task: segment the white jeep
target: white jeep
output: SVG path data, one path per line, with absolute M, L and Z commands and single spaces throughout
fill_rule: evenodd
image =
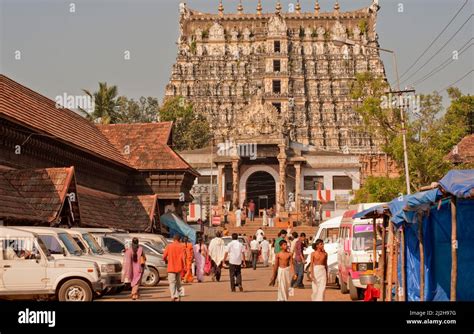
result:
M 122 287 L 123 285 L 121 277 L 122 265 L 119 261 L 114 260 L 92 255 L 84 254 L 81 249 L 72 236 L 68 233 L 69 229 L 46 227 L 20 226 L 16 228 L 23 230 L 36 233 L 46 246 L 55 259 L 72 258 L 81 261 L 89 261 L 96 262 L 99 266 L 103 288 L 103 290 L 98 293 L 98 296 L 108 293 L 113 289 Z
M 61 301 L 92 301 L 95 293 L 103 290 L 99 266 L 93 261 L 82 261 L 71 258 L 54 259 L 45 245 L 37 234 L 9 227 L 0 226 L 0 298 L 7 299 L 57 299 Z

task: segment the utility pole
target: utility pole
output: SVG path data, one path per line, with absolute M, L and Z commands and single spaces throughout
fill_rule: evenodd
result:
M 400 105 L 399 108 L 400 108 L 401 126 L 403 143 L 404 159 L 405 178 L 407 194 L 411 194 L 410 185 L 410 181 L 408 165 L 408 155 L 407 151 L 406 132 L 407 132 L 405 124 L 405 114 L 404 105 Z M 392 91 L 389 93 L 397 94 L 398 97 L 400 102 L 400 97 L 405 93 L 415 93 L 415 90 L 399 90 L 394 92 Z
M 212 125 L 210 128 L 212 135 L 211 141 L 211 145 L 210 160 L 211 160 L 210 167 L 210 181 L 209 200 L 209 216 L 208 214 L 209 220 L 209 227 L 212 227 L 212 222 L 213 216 L 212 207 L 213 187 L 213 142 L 214 138 Z

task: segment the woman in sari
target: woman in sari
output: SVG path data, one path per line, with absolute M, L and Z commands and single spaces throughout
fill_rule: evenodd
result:
M 131 297 L 134 301 L 139 298 L 139 288 L 142 278 L 143 273 L 145 266 L 146 258 L 144 254 L 141 246 L 139 246 L 139 242 L 138 238 L 133 238 L 132 241 L 131 247 L 127 248 L 124 255 L 124 261 L 123 265 L 124 273 L 124 282 L 130 282 L 132 288 Z
M 204 279 L 204 268 L 206 260 L 208 253 L 207 248 L 203 241 L 202 237 L 200 237 L 197 241 L 197 243 L 193 246 L 194 252 L 195 264 L 196 270 L 196 274 L 198 282 L 202 282 Z
M 192 283 L 193 281 L 192 266 L 194 254 L 193 247 L 192 243 L 189 242 L 189 238 L 188 237 L 184 237 L 184 241 L 185 261 L 185 266 L 183 278 L 184 282 L 188 283 Z

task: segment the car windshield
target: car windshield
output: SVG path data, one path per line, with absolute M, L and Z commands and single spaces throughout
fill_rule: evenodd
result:
M 146 245 L 153 250 L 161 254 L 163 253 L 163 248 L 162 244 L 159 244 L 151 242 L 145 242 Z M 161 249 L 160 247 L 161 245 Z
M 101 255 L 104 254 L 104 251 L 93 236 L 89 233 L 83 233 L 82 236 L 84 240 L 85 240 L 92 251 L 95 254 Z
M 73 236 L 73 238 L 78 245 L 81 249 L 81 251 L 85 253 L 87 252 L 87 248 L 84 243 L 83 243 L 79 237 L 75 236 Z
M 365 231 L 366 232 L 359 232 L 354 234 L 354 237 L 352 243 L 352 249 L 356 251 L 365 251 L 373 249 L 373 232 L 369 232 Z M 377 239 L 377 249 L 380 249 L 381 243 L 382 241 L 379 239 Z
M 41 238 L 38 238 L 37 241 L 39 247 L 48 258 L 51 256 L 51 253 Z
M 68 233 L 58 233 L 58 235 L 59 239 L 63 242 L 69 252 L 77 256 L 82 255 L 82 253 L 81 249 L 74 240 Z

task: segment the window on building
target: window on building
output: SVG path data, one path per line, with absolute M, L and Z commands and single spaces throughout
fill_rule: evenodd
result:
M 335 211 L 335 202 L 333 201 L 328 201 L 324 203 L 321 203 L 321 207 L 322 211 Z
M 281 103 L 272 103 L 273 106 L 277 109 L 278 113 L 281 113 Z
M 281 81 L 279 80 L 273 80 L 273 93 L 276 94 L 280 94 L 281 92 Z
M 198 179 L 198 184 L 210 184 L 211 182 L 210 183 L 211 179 L 210 176 L 199 176 Z M 213 183 L 215 183 L 215 179 L 217 178 L 213 177 Z
M 324 181 L 323 176 L 304 176 L 304 190 L 318 190 L 318 186 L 320 185 L 320 189 L 323 190 L 324 190 Z
M 281 70 L 281 61 L 279 60 L 273 60 L 273 71 L 276 72 L 280 72 Z
M 281 46 L 280 41 L 274 41 L 274 52 L 278 53 L 282 52 L 279 50 L 281 50 Z
M 352 188 L 352 179 L 348 176 L 333 176 L 333 189 L 336 190 L 351 190 Z

